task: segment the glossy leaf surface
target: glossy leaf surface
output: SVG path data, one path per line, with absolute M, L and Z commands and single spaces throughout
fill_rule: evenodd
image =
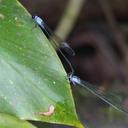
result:
M 39 28 L 34 26 L 35 24 L 32 19 L 29 13 L 24 9 L 20 3 L 15 0 L 0 0 L 0 112 L 3 113 L 9 114 L 23 120 L 32 120 L 43 121 L 52 123 L 65 124 L 78 127 L 83 127 L 79 121 L 76 114 L 73 100 L 69 83 L 67 79 L 67 75 L 55 51 L 45 36 Z M 51 104 L 54 108 L 54 111 L 49 115 L 44 115 L 44 113 L 49 111 Z

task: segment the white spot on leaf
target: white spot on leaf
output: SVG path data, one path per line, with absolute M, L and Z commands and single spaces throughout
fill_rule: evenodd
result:
M 18 20 L 17 16 L 16 18 L 15 16 L 15 20 Z
M 12 86 L 13 82 L 12 79 L 11 81 L 10 79 L 9 82 Z
M 56 83 L 54 80 L 53 82 L 54 86 Z
M 4 15 L 0 13 L 0 19 L 3 20 L 4 20 L 5 16 Z
M 19 17 L 15 17 L 14 19 L 16 22 L 16 26 L 20 27 L 24 25 L 23 24 L 21 20 L 19 19 L 17 18 Z

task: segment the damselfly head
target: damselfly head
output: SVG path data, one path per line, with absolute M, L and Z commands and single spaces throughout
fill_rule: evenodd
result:
M 36 16 L 32 16 L 33 20 L 40 26 L 44 23 L 42 19 L 39 17 L 35 15 Z
M 69 73 L 69 81 L 74 85 L 80 84 L 81 81 L 79 77 L 75 76 L 72 72 L 70 75 Z
M 37 20 L 35 19 L 41 18 L 36 15 L 32 15 L 32 19 Z

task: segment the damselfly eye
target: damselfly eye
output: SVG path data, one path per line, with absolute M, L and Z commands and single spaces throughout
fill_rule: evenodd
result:
M 34 17 L 36 16 L 32 16 L 32 19 L 36 18 Z
M 35 15 L 32 15 L 32 19 L 36 18 L 35 17 Z

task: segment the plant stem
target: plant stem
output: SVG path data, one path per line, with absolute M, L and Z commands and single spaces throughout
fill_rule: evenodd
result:
M 58 25 L 56 30 L 55 33 L 64 40 L 65 40 L 70 33 L 74 26 L 75 22 L 76 21 L 79 14 L 81 10 L 82 6 L 85 1 L 86 0 L 69 0 L 69 2 L 60 21 L 59 25 Z

